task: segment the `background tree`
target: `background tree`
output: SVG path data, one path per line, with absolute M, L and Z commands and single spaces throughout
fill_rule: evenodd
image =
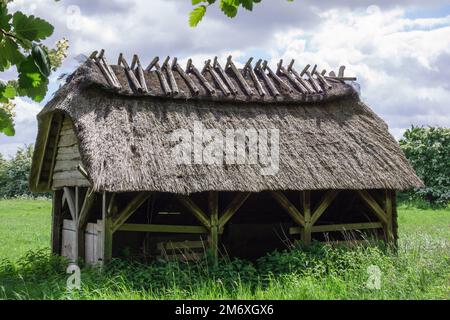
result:
M 402 138 L 399 142 L 402 149 L 417 173 L 424 182 L 426 186 L 425 188 L 414 190 L 411 195 L 415 197 L 423 198 L 432 203 L 447 205 L 450 199 L 450 128 L 434 127 L 430 127 L 426 128 L 422 127 L 412 126 L 410 129 L 406 130 Z
M 192 5 L 197 7 L 191 11 L 189 18 L 189 26 L 193 27 L 197 26 L 202 19 L 206 13 L 208 6 L 214 5 L 218 3 L 221 10 L 225 15 L 231 18 L 236 16 L 240 7 L 241 7 L 249 11 L 253 11 L 253 6 L 261 2 L 261 0 L 192 0 Z M 288 2 L 292 2 L 294 0 L 287 0 Z
M 10 136 L 15 134 L 13 119 L 14 117 L 14 98 L 17 96 L 23 96 L 28 97 L 37 102 L 41 102 L 44 98 L 47 92 L 48 86 L 48 79 L 52 71 L 55 71 L 61 64 L 63 60 L 67 56 L 68 42 L 66 39 L 58 41 L 55 48 L 49 49 L 41 42 L 53 34 L 54 28 L 51 24 L 40 18 L 33 15 L 26 15 L 20 11 L 10 13 L 8 9 L 8 4 L 13 0 L 0 0 L 0 73 L 15 67 L 17 72 L 17 79 L 6 81 L 0 80 L 0 132 Z

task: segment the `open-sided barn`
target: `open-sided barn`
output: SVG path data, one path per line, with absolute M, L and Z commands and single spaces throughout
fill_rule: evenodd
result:
M 341 66 L 338 74 L 308 66 L 297 72 L 292 63 L 284 66 L 282 60 L 274 70 L 260 60 L 253 67 L 251 59 L 239 70 L 230 57 L 223 68 L 217 60 L 209 61 L 199 70 L 189 61 L 185 69 L 176 60 L 167 58 L 161 65 L 156 57 L 145 70 L 135 55 L 130 66 L 121 54 L 117 65 L 109 65 L 103 51 L 95 53 L 72 74 L 38 116 L 39 127 L 29 184 L 33 191 L 53 191 L 52 249 L 54 253 L 84 259 L 89 263 L 108 262 L 113 256 L 134 255 L 138 256 L 195 259 L 207 248 L 216 256 L 221 252 L 235 256 L 252 258 L 300 239 L 307 245 L 313 239 L 324 241 L 345 241 L 345 231 L 359 231 L 353 236 L 370 235 L 395 243 L 397 238 L 395 191 L 422 186 L 422 182 L 416 175 L 383 121 L 362 101 Z

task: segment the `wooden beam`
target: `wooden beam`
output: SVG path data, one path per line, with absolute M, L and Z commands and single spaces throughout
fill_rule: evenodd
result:
M 51 158 L 51 162 L 49 174 L 47 187 L 50 189 L 52 185 L 53 179 L 53 174 L 56 161 L 56 157 L 58 152 L 58 145 L 60 138 L 60 134 L 63 123 L 64 116 L 60 114 L 58 121 L 58 127 L 54 144 L 54 148 L 53 153 Z
M 393 228 L 393 211 L 392 194 L 391 190 L 386 190 L 384 191 L 385 201 L 385 210 L 387 219 L 387 223 L 385 227 L 385 229 L 386 239 L 387 243 L 393 244 L 395 242 Z
M 236 95 L 238 92 L 238 91 L 231 80 L 221 66 L 218 61 L 217 56 L 214 58 L 213 67 L 213 68 L 217 70 L 224 80 L 229 88 L 232 94 Z
M 340 191 L 335 190 L 331 190 L 326 193 L 321 200 L 316 209 L 315 209 L 311 219 L 311 224 L 314 225 L 320 217 L 330 205 L 332 202 L 336 197 L 339 192 Z
M 114 218 L 112 224 L 113 222 L 112 231 L 114 232 L 124 223 L 125 223 L 132 214 L 151 196 L 151 193 L 143 192 L 141 192 L 136 195 L 119 214 Z
M 375 214 L 385 226 L 388 222 L 386 215 L 386 214 L 376 201 L 373 198 L 369 193 L 368 191 L 364 190 L 357 190 L 357 192 L 361 198 L 365 201 Z
M 48 127 L 46 128 L 44 146 L 40 159 L 39 164 L 36 181 L 36 186 L 38 186 L 40 181 L 41 176 L 44 163 L 45 156 L 46 154 L 46 150 L 48 146 L 48 142 L 52 125 L 54 114 L 53 112 L 50 116 L 49 122 L 48 123 Z M 54 147 L 57 148 L 57 146 Z
M 85 255 L 85 231 L 90 212 L 95 199 L 96 194 L 92 190 L 91 188 L 88 188 L 85 195 L 84 200 L 78 215 L 78 219 L 76 222 L 76 232 L 77 246 L 78 258 L 84 259 Z
M 164 233 L 175 233 L 198 234 L 205 234 L 210 233 L 208 229 L 202 226 L 197 226 L 175 225 L 170 225 L 148 224 L 125 224 L 127 223 L 121 225 L 117 231 L 126 231 L 141 232 Z
M 77 215 L 75 203 L 75 194 L 73 190 L 70 189 L 72 188 L 66 187 L 63 188 L 64 192 L 64 198 L 66 199 L 69 209 L 73 221 L 76 222 L 77 218 Z
M 209 239 L 210 244 L 210 248 L 212 251 L 213 256 L 215 260 L 215 263 L 217 263 L 218 254 L 219 240 L 219 226 L 218 209 L 219 211 L 218 204 L 218 198 L 219 194 L 215 191 L 210 191 L 208 195 L 208 202 L 210 214 L 210 226 L 211 224 Z
M 374 229 L 383 228 L 383 225 L 379 222 L 368 222 L 364 223 L 341 224 L 325 225 L 312 226 L 311 232 L 314 233 L 331 232 L 336 231 L 344 231 L 357 230 Z M 289 234 L 300 234 L 302 231 L 300 227 L 293 227 L 289 229 Z
M 244 90 L 244 93 L 250 96 L 254 96 L 254 92 L 249 85 L 235 65 L 232 60 L 232 56 L 230 55 L 227 59 L 227 63 L 225 69 L 226 71 L 229 67 L 235 75 L 238 81 L 241 85 Z
M 204 212 L 191 200 L 189 196 L 183 195 L 177 195 L 177 197 L 176 197 L 180 203 L 188 209 L 197 219 L 200 223 L 209 229 L 211 225 L 209 220 Z
M 53 192 L 52 205 L 52 219 L 51 242 L 51 249 L 53 254 L 59 255 L 61 254 L 62 234 L 62 226 L 63 222 L 62 211 L 62 203 L 63 190 L 56 190 Z
M 104 265 L 110 262 L 112 258 L 112 246 L 113 238 L 112 223 L 112 219 L 111 215 L 107 212 L 108 200 L 111 197 L 105 192 L 103 192 L 102 199 L 102 226 L 101 230 L 102 242 L 102 253 L 101 251 L 102 264 Z
M 295 222 L 303 227 L 305 226 L 305 219 L 298 209 L 294 206 L 284 194 L 280 191 L 271 191 L 270 193 L 274 198 L 285 210 L 293 219 Z
M 308 245 L 311 243 L 311 231 L 312 227 L 311 214 L 311 192 L 308 190 L 306 190 L 301 192 L 302 198 L 303 211 L 305 222 L 304 229 L 303 227 L 302 239 L 305 244 Z
M 237 211 L 243 205 L 250 195 L 249 191 L 243 193 L 238 193 L 231 202 L 221 215 L 220 219 L 219 220 L 219 228 L 222 229 L 225 225 L 233 216 Z

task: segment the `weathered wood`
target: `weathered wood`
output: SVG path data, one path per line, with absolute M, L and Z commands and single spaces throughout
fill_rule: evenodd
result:
M 320 201 L 320 202 L 317 207 L 314 211 L 311 220 L 311 224 L 314 225 L 320 217 L 330 205 L 334 199 L 335 199 L 339 192 L 338 190 L 331 190 L 326 193 Z
M 50 133 L 52 128 L 52 124 L 54 116 L 54 114 L 53 112 L 50 116 L 50 120 L 46 123 L 48 123 L 48 127 L 46 128 L 44 142 L 44 150 L 41 154 L 40 161 L 38 162 L 39 164 L 38 172 L 37 173 L 36 186 L 38 186 L 39 185 L 43 167 L 45 161 L 44 161 L 46 153 L 45 150 L 47 149 L 49 140 Z
M 86 192 L 86 194 L 84 198 L 83 203 L 78 213 L 78 218 L 76 222 L 76 237 L 77 245 L 76 243 L 77 251 L 76 249 L 78 258 L 84 259 L 85 255 L 85 231 L 91 209 L 95 200 L 96 193 L 95 195 L 90 187 Z
M 81 161 L 81 158 L 79 154 L 71 153 L 67 153 L 65 154 L 58 152 L 56 156 L 56 160 L 63 161 L 72 161 L 78 160 L 76 161 Z
M 73 145 L 75 146 L 65 147 L 59 147 L 58 150 L 58 155 L 61 154 L 70 154 L 80 156 L 79 150 L 78 149 L 78 145 Z
M 330 232 L 341 231 L 362 230 L 383 228 L 383 225 L 379 222 L 369 222 L 365 223 L 358 223 L 340 224 L 326 225 L 322 225 L 312 226 L 311 232 L 314 233 Z M 300 234 L 303 230 L 299 227 L 292 227 L 288 230 L 290 234 Z
M 392 194 L 391 190 L 385 190 L 384 193 L 385 199 L 384 204 L 385 202 L 385 210 L 387 221 L 385 228 L 386 239 L 387 243 L 393 244 L 395 241 L 394 233 L 393 228 L 393 211 Z
M 303 212 L 305 223 L 303 230 L 302 237 L 302 241 L 308 246 L 311 242 L 312 221 L 311 220 L 311 192 L 307 190 L 301 192 L 303 209 Z
M 177 71 L 184 80 L 185 81 L 187 85 L 193 93 L 193 95 L 198 95 L 200 91 L 196 85 L 193 81 L 189 76 L 177 62 L 177 58 L 174 58 L 172 65 L 173 65 L 173 69 Z
M 64 192 L 64 196 L 67 202 L 70 213 L 73 221 L 76 221 L 77 219 L 77 215 L 75 203 L 75 191 L 68 187 L 65 187 L 63 188 Z
M 79 160 L 57 160 L 55 165 L 54 168 L 54 172 L 71 171 L 72 171 L 76 170 L 77 166 L 80 162 Z
M 234 85 L 232 81 L 228 76 L 221 66 L 218 61 L 217 56 L 214 59 L 213 68 L 217 70 L 222 77 L 226 83 L 232 94 L 236 95 L 238 92 L 237 88 Z
M 56 159 L 58 152 L 58 146 L 61 135 L 60 134 L 62 127 L 64 118 L 63 114 L 59 116 L 58 125 L 54 146 L 52 154 L 51 159 L 50 169 L 48 177 L 48 188 L 51 188 L 52 184 L 53 176 L 56 160 Z
M 293 58 L 288 66 L 288 67 L 287 71 L 295 76 L 295 79 L 307 89 L 308 93 L 312 93 L 310 94 L 316 93 L 316 92 L 312 86 L 311 85 L 311 84 L 304 80 L 300 74 L 295 70 L 293 66 L 295 62 L 295 61 Z
M 268 66 L 267 61 L 264 61 L 262 67 L 263 70 L 267 70 L 269 74 L 269 76 L 277 82 L 280 86 L 285 88 L 288 92 L 292 93 L 293 91 L 293 90 L 290 85 L 289 85 L 280 78 L 276 73 L 272 71 L 272 69 Z
M 244 93 L 250 96 L 254 96 L 254 92 L 250 87 L 244 78 L 241 73 L 234 64 L 232 60 L 232 56 L 230 55 L 227 59 L 227 63 L 225 69 L 226 71 L 229 67 L 235 75 L 237 79 L 240 83 L 243 89 L 244 89 Z
M 122 86 L 121 86 L 120 82 L 117 77 L 114 71 L 109 64 L 104 56 L 100 58 L 100 59 L 104 66 L 105 65 L 108 71 L 114 82 L 117 89 L 121 89 Z
M 317 77 L 324 86 L 325 88 L 330 89 L 332 88 L 331 84 L 327 81 L 325 77 L 320 73 L 319 74 L 316 70 L 316 75 Z
M 81 173 L 75 170 L 73 171 L 67 171 L 55 172 L 53 176 L 53 179 L 56 180 L 69 180 L 67 181 L 74 180 L 86 180 Z
M 117 231 L 127 231 L 140 232 L 163 233 L 179 233 L 184 234 L 182 233 L 191 234 L 206 234 L 210 232 L 206 227 L 200 226 L 176 225 L 171 225 L 149 224 L 129 224 L 125 223 L 120 226 Z
M 294 85 L 301 93 L 309 93 L 309 90 L 298 81 L 289 71 L 284 68 L 282 64 L 283 61 L 282 58 L 278 64 L 278 68 L 277 73 L 285 75 Z
M 133 86 L 135 90 L 142 93 L 143 91 L 143 89 L 140 84 L 135 75 L 131 70 L 122 53 L 120 53 L 119 58 L 119 65 L 123 64 L 124 69 L 128 79 L 129 79 Z
M 62 234 L 62 226 L 63 222 L 62 209 L 62 200 L 63 190 L 57 190 L 53 192 L 52 205 L 52 220 L 51 243 L 51 249 L 53 254 L 59 255 L 61 254 Z
M 182 195 L 177 195 L 177 200 L 191 212 L 197 219 L 200 223 L 209 229 L 211 225 L 209 220 L 205 213 L 188 197 L 190 196 Z
M 173 250 L 194 249 L 203 248 L 205 247 L 205 243 L 201 240 L 197 241 L 191 241 L 185 240 L 187 241 L 181 241 L 175 242 L 169 241 L 171 242 L 166 242 L 158 243 L 157 245 L 157 249 L 160 250 Z
M 73 146 L 78 144 L 78 140 L 74 133 L 72 134 L 74 135 L 67 135 L 61 136 L 60 140 L 59 141 L 58 147 L 68 147 Z
M 205 65 L 202 71 L 202 75 L 206 71 L 210 73 L 214 80 L 218 85 L 221 90 L 224 94 L 224 95 L 229 96 L 231 93 L 227 86 L 226 85 L 222 80 L 218 74 L 216 72 L 211 66 L 211 61 L 210 59 L 205 62 Z
M 207 90 L 209 94 L 213 95 L 217 92 L 215 90 L 207 80 L 193 64 L 192 61 L 192 59 L 189 59 L 187 63 L 186 72 L 187 73 L 193 73 L 200 81 L 206 89 Z
M 90 182 L 83 178 L 84 179 L 53 179 L 52 186 L 53 189 L 62 188 L 60 187 L 68 186 L 72 186 L 87 187 L 91 186 Z
M 262 68 L 261 65 L 262 59 L 260 59 L 256 64 L 254 70 L 254 71 L 259 73 L 262 77 L 265 83 L 271 92 L 272 95 L 275 96 L 275 97 L 280 95 L 279 91 L 278 90 L 275 86 L 272 81 L 265 72 Z
M 274 198 L 282 207 L 292 218 L 295 222 L 303 227 L 305 226 L 305 219 L 298 209 L 294 206 L 284 194 L 280 191 L 271 191 L 270 193 Z
M 119 214 L 114 218 L 113 222 L 112 231 L 114 232 L 124 223 L 125 223 L 132 214 L 151 196 L 151 193 L 143 192 L 136 195 Z
M 245 202 L 247 200 L 251 193 L 247 192 L 242 192 L 244 193 L 238 193 L 230 203 L 228 206 L 221 215 L 219 221 L 219 228 L 222 229 L 226 224 L 233 216 Z
M 210 228 L 209 241 L 211 250 L 216 264 L 217 262 L 218 255 L 219 237 L 219 224 L 218 209 L 219 211 L 218 204 L 218 192 L 214 191 L 210 191 L 208 195 L 208 203 L 210 214 L 210 223 L 211 227 Z
M 168 56 L 163 64 L 161 68 L 166 71 L 169 78 L 170 86 L 173 93 L 175 95 L 179 94 L 179 89 L 175 78 L 171 67 L 168 64 L 170 57 Z
M 251 63 L 253 59 L 253 57 L 251 57 L 247 62 L 245 66 L 244 67 L 244 76 L 247 71 L 249 73 L 250 77 L 254 83 L 255 87 L 257 90 L 260 96 L 264 96 L 267 94 L 264 89 L 258 78 L 255 73 L 252 67 Z
M 112 223 L 112 219 L 111 215 L 107 213 L 108 199 L 108 194 L 105 192 L 103 192 L 102 199 L 102 224 L 101 228 L 102 244 L 102 250 L 101 254 L 102 260 L 102 264 L 104 265 L 110 262 L 112 258 L 112 248 L 113 238 Z
M 366 190 L 358 190 L 357 192 L 359 195 L 372 210 L 379 219 L 385 226 L 388 222 L 387 219 L 386 214 L 380 206 Z
M 146 69 L 146 71 L 150 71 L 153 67 L 155 67 L 155 71 L 160 81 L 162 89 L 166 95 L 170 95 L 172 94 L 172 90 L 170 89 L 169 85 L 165 76 L 161 70 L 161 68 L 159 64 L 159 57 L 155 57 Z
M 148 91 L 149 91 L 147 86 L 146 81 L 144 74 L 144 71 L 140 62 L 139 58 L 135 53 L 133 60 L 134 64 L 137 64 L 136 72 L 138 80 L 141 86 L 144 93 L 148 93 Z M 130 68 L 133 69 L 133 66 Z

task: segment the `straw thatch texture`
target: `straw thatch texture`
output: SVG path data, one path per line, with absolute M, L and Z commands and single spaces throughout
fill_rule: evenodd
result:
M 387 125 L 366 106 L 349 86 L 345 84 L 346 96 L 321 103 L 242 103 L 223 101 L 184 100 L 165 98 L 127 96 L 110 92 L 97 72 L 93 72 L 89 63 L 78 70 L 39 115 L 39 130 L 29 185 L 35 190 L 45 190 L 48 182 L 37 181 L 37 168 L 44 148 L 43 137 L 49 114 L 56 111 L 64 113 L 72 119 L 78 140 L 83 165 L 90 177 L 95 191 L 156 191 L 180 193 L 190 193 L 210 190 L 225 191 L 298 190 L 331 189 L 404 189 L 422 186 L 422 182 L 416 175 L 393 137 L 389 134 Z M 218 129 L 224 133 L 226 129 L 278 129 L 280 133 L 280 168 L 276 175 L 261 176 L 261 165 L 177 165 L 171 155 L 170 133 L 180 128 L 192 130 L 194 121 L 201 121 L 204 127 Z

